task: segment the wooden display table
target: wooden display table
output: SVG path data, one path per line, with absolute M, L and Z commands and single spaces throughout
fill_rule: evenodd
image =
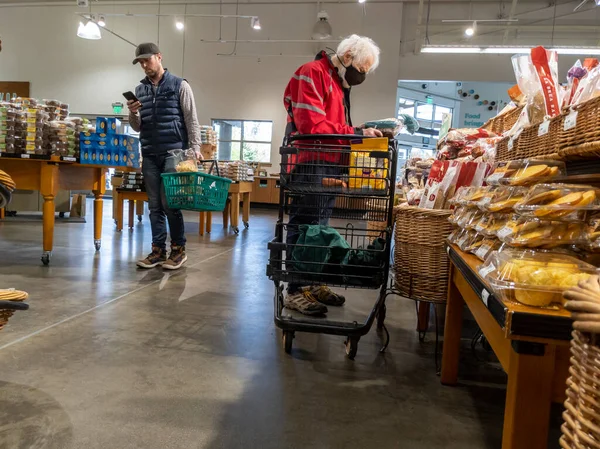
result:
M 55 218 L 55 208 L 54 199 L 59 189 L 70 190 L 91 190 L 95 196 L 94 203 L 94 244 L 97 251 L 101 245 L 103 196 L 105 192 L 106 175 L 107 167 L 94 165 L 85 165 L 69 162 L 63 162 L 33 159 L 0 158 L 0 168 L 8 173 L 16 183 L 19 189 L 28 190 L 39 190 L 44 199 L 43 210 L 43 245 L 42 262 L 48 266 L 53 248 L 53 242 Z
M 143 202 L 148 202 L 148 197 L 146 192 L 140 192 L 124 189 L 117 189 L 116 202 L 116 215 L 115 222 L 117 231 L 121 231 L 123 227 L 124 203 L 127 199 L 129 206 L 128 225 L 129 229 L 133 229 L 134 225 L 134 217 L 136 209 L 141 222 L 141 216 L 143 213 Z M 139 208 L 140 203 L 142 205 L 141 214 Z
M 242 182 L 231 183 L 229 187 L 229 197 L 226 205 L 223 211 L 223 225 L 225 229 L 228 227 L 230 217 L 231 225 L 233 231 L 238 235 L 239 229 L 240 199 L 243 203 L 242 210 L 242 220 L 246 229 L 249 228 L 250 202 L 250 195 L 253 190 L 253 182 L 242 181 Z M 199 220 L 200 224 L 199 229 L 199 234 L 204 235 L 205 230 L 210 234 L 212 226 L 212 212 L 200 212 Z
M 508 381 L 504 420 L 502 449 L 541 449 L 547 447 L 551 402 L 563 402 L 565 398 L 566 381 L 569 367 L 569 344 L 572 322 L 567 311 L 542 309 L 502 301 L 493 294 L 491 288 L 478 275 L 476 267 L 482 263 L 473 255 L 464 253 L 452 244 L 448 249 L 451 266 L 443 349 L 441 380 L 444 385 L 457 385 L 459 356 L 464 304 L 468 307 L 495 353 L 508 376 Z

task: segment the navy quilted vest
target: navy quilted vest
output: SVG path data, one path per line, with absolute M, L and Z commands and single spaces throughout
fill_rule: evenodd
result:
M 142 104 L 140 111 L 141 122 L 140 137 L 142 155 L 155 154 L 165 154 L 168 150 L 188 148 L 188 137 L 180 102 L 180 89 L 183 79 L 165 71 L 164 75 L 156 88 L 146 77 L 136 88 L 135 94 Z

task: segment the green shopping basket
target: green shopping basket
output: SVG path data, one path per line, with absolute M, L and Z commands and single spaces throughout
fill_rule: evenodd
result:
M 217 176 L 200 172 L 180 172 L 178 173 L 166 173 L 162 174 L 163 181 L 167 202 L 169 208 L 202 212 L 203 211 L 222 211 L 225 207 L 231 180 Z M 210 171 L 216 165 L 214 161 Z

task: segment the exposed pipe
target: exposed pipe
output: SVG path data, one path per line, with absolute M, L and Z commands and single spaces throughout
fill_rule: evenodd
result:
M 516 13 L 517 8 L 518 0 L 513 0 L 512 2 L 510 11 L 508 19 L 510 20 L 514 20 Z M 507 24 L 503 38 L 503 44 L 506 44 L 507 41 L 509 36 L 510 26 L 508 25 Z

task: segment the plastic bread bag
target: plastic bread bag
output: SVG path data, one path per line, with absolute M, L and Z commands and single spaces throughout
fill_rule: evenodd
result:
M 400 114 L 398 118 L 391 118 L 369 121 L 364 124 L 364 128 L 374 128 L 379 130 L 387 137 L 393 138 L 405 129 L 408 133 L 413 134 L 419 129 L 420 125 L 416 119 L 406 114 Z
M 531 50 L 531 60 L 534 67 L 544 100 L 545 110 L 546 115 L 552 117 L 559 115 L 561 111 L 559 102 L 558 75 L 558 55 L 556 51 L 547 50 L 540 46 Z
M 574 104 L 574 99 L 577 93 L 581 93 L 580 86 L 582 82 L 594 68 L 598 67 L 599 61 L 595 58 L 586 58 L 582 64 L 579 59 L 569 71 L 567 77 L 567 95 L 562 103 L 564 107 Z
M 600 95 L 600 66 L 597 66 L 589 72 L 587 76 L 580 81 L 577 91 L 574 95 L 571 105 L 579 104 L 592 99 Z
M 511 58 L 518 86 L 521 91 L 526 97 L 527 103 L 524 109 L 527 122 L 522 121 L 523 113 L 517 122 L 510 131 L 508 135 L 515 135 L 519 130 L 518 125 L 522 129 L 532 124 L 542 122 L 545 115 L 545 108 L 544 99 L 534 66 L 529 55 L 516 55 Z
M 182 150 L 178 149 L 168 151 L 172 156 L 173 160 L 173 164 L 177 172 L 198 172 L 198 167 L 197 160 L 195 152 L 192 150 Z

